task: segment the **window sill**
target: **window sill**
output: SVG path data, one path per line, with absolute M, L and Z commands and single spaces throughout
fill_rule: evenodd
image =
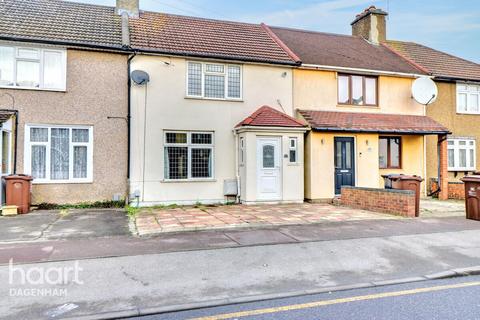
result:
M 47 184 L 92 184 L 93 182 L 93 180 L 86 180 L 78 181 L 60 180 L 56 181 L 48 180 L 50 181 L 40 180 L 35 180 L 35 178 L 32 182 L 32 184 L 36 185 Z
M 379 167 L 380 170 L 400 170 L 403 168 L 401 167 L 384 167 L 386 168 Z
M 189 96 L 185 96 L 185 99 L 200 100 L 213 101 L 217 101 L 234 102 L 244 102 L 244 100 L 243 99 L 239 99 L 219 98 L 211 98 L 201 97 Z
M 447 168 L 448 172 L 475 172 L 476 170 L 476 168 Z
M 202 179 L 164 179 L 160 181 L 163 183 L 183 183 L 200 182 L 217 182 L 217 180 L 213 178 L 204 178 Z
M 3 89 L 22 90 L 42 91 L 57 92 L 66 92 L 66 89 L 57 89 L 43 88 L 29 87 L 11 86 L 6 86 L 0 85 L 0 88 Z
M 476 112 L 460 111 L 455 112 L 459 115 L 480 115 L 480 112 Z
M 377 105 L 364 105 L 346 104 L 337 104 L 337 107 L 358 108 L 367 108 L 378 109 L 381 108 Z

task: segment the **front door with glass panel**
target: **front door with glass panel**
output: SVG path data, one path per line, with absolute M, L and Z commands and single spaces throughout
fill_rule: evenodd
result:
M 341 186 L 355 186 L 355 170 L 354 143 L 354 139 L 347 137 L 335 137 L 334 142 L 335 145 L 334 149 L 335 177 L 335 194 L 337 195 L 341 193 Z
M 281 194 L 281 139 L 277 136 L 272 138 L 257 138 L 257 196 L 259 200 L 281 200 Z

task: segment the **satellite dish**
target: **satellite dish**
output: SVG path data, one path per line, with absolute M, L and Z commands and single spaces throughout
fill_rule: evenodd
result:
M 433 103 L 436 99 L 438 95 L 438 90 L 435 82 L 428 77 L 420 77 L 415 80 L 412 85 L 412 96 L 417 102 L 421 104 L 426 105 Z
M 131 79 L 134 83 L 138 85 L 142 85 L 147 83 L 150 81 L 149 76 L 150 75 L 146 72 L 141 70 L 135 70 L 131 72 Z

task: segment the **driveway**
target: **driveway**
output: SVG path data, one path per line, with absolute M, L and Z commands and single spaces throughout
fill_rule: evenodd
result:
M 420 200 L 420 217 L 425 218 L 437 218 L 450 217 L 461 216 L 465 217 L 465 200 L 440 200 L 433 198 L 424 198 Z
M 103 237 L 125 235 L 129 235 L 128 224 L 128 217 L 123 209 L 76 209 L 72 210 L 62 210 L 36 211 L 23 215 L 0 217 L 0 242 L 41 241 L 78 238 Z
M 362 220 L 397 219 L 402 219 L 402 217 L 363 210 L 324 204 L 302 203 L 304 204 L 274 205 L 239 205 L 205 206 L 169 208 L 144 208 L 136 216 L 134 225 L 136 230 L 132 231 L 140 235 L 163 233 L 219 229 L 233 229 L 253 227 L 267 227 L 287 225 L 298 225 L 315 224 L 325 222 L 340 222 Z

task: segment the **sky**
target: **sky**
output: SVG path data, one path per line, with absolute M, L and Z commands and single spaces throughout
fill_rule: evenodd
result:
M 480 63 L 480 0 L 474 0 L 236 0 L 140 0 L 140 9 L 145 10 L 163 12 L 218 19 L 258 23 L 262 22 L 274 26 L 281 26 L 344 34 L 351 34 L 351 28 L 350 23 L 358 13 L 370 5 L 374 5 L 388 12 L 387 29 L 387 39 L 394 40 L 413 41 L 475 62 Z M 72 1 L 107 5 L 114 6 L 116 0 L 72 0 Z

